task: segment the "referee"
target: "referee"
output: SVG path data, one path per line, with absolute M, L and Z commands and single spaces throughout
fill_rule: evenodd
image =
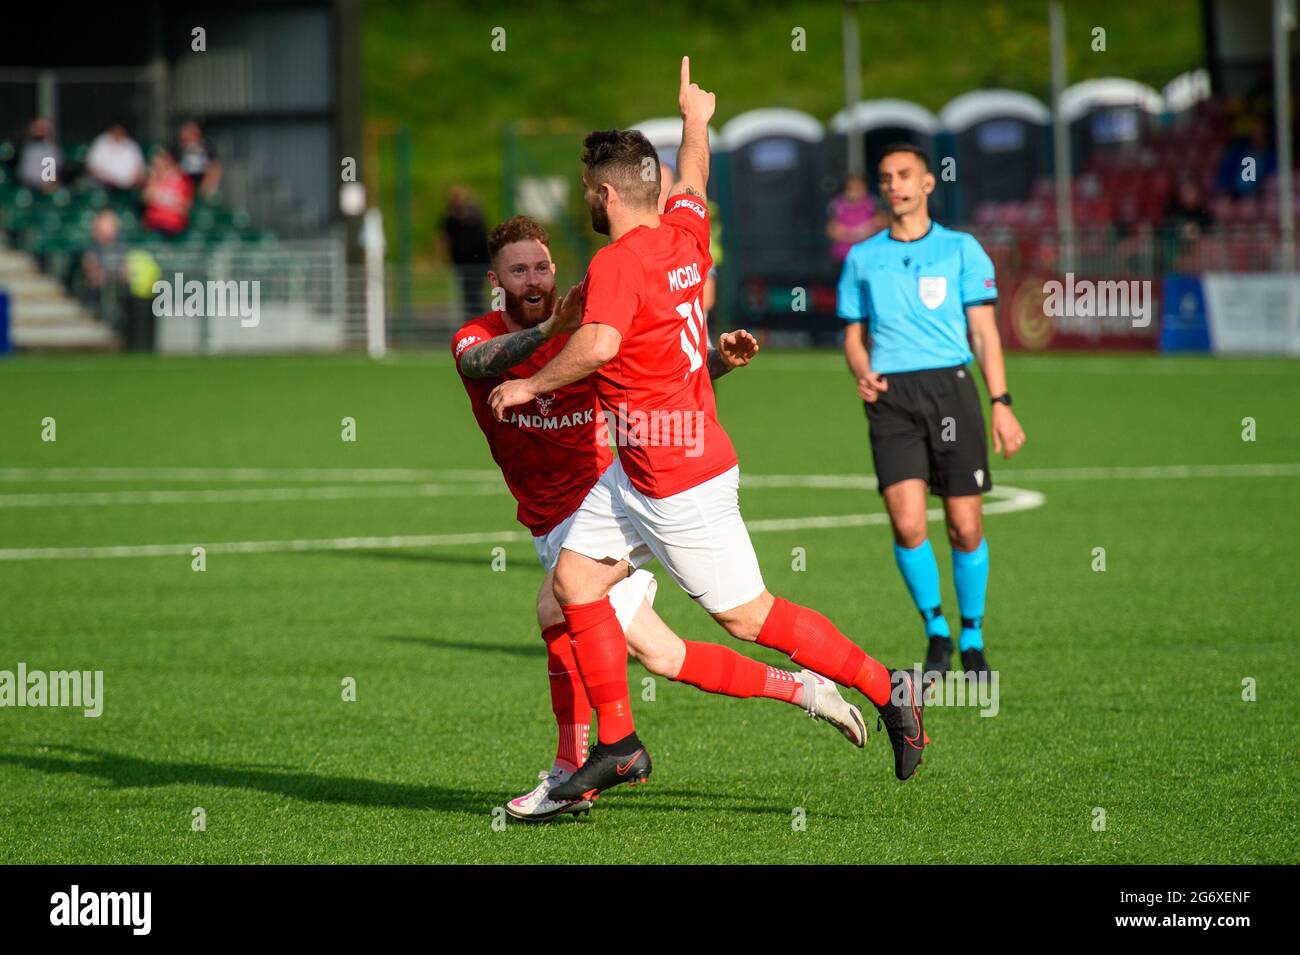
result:
M 878 485 L 893 527 L 895 561 L 924 623 L 928 646 L 923 678 L 928 682 L 948 671 L 954 650 L 951 632 L 940 605 L 940 579 L 936 559 L 927 536 L 927 491 L 943 499 L 961 625 L 959 644 L 962 668 L 982 680 L 989 669 L 984 653 L 983 623 L 990 554 L 982 530 L 981 495 L 992 488 L 981 401 L 968 363 L 978 360 L 990 397 L 993 447 L 1008 459 L 1024 445 L 1025 435 L 1012 410 L 994 307 L 997 295 L 992 262 L 974 237 L 931 221 L 927 200 L 937 184 L 924 152 L 906 142 L 886 146 L 879 165 L 879 190 L 889 213 L 889 228 L 852 247 L 846 259 L 838 289 L 838 315 L 846 322 L 845 355 L 865 406 Z

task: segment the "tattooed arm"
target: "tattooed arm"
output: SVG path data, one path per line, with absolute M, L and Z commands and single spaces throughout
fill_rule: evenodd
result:
M 469 378 L 489 378 L 496 377 L 527 359 L 550 337 L 547 333 L 550 319 L 537 326 L 494 337 L 467 350 L 460 359 L 459 365 L 461 373 Z
M 580 322 L 583 302 L 580 286 L 574 285 L 556 306 L 553 315 L 536 326 L 494 337 L 467 350 L 459 360 L 459 367 L 462 374 L 469 378 L 487 378 L 496 377 L 530 357 L 544 342 L 557 335 L 573 331 Z
M 710 347 L 707 356 L 707 366 L 709 375 L 712 380 L 716 380 L 731 370 L 731 366 L 728 365 L 725 360 L 717 349 Z

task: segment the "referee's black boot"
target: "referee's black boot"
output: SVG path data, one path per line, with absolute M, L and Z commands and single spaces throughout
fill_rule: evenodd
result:
M 944 676 L 949 669 L 954 650 L 954 646 L 951 637 L 934 636 L 929 638 L 927 654 L 924 666 L 922 679 L 923 685 L 927 686 L 937 680 L 943 680 Z
M 977 681 L 984 681 L 989 679 L 990 668 L 985 657 L 982 649 L 972 648 L 961 652 L 963 669 L 969 673 L 974 675 Z

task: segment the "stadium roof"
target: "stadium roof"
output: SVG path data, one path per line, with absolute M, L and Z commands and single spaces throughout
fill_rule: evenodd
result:
M 881 127 L 896 126 L 906 128 L 932 135 L 940 129 L 938 119 L 925 107 L 909 101 L 898 99 L 876 99 L 859 102 L 835 114 L 830 123 L 831 128 L 835 133 L 864 132 Z
M 724 124 L 721 133 L 723 147 L 730 150 L 739 148 L 759 138 L 782 135 L 818 143 L 824 136 L 824 125 L 813 116 L 797 110 L 782 108 L 761 108 L 742 113 Z
M 974 90 L 958 96 L 945 105 L 939 113 L 939 122 L 945 128 L 954 132 L 961 132 L 977 124 L 990 119 L 1014 118 L 1041 125 L 1048 125 L 1052 119 L 1049 108 L 1037 98 L 1022 92 L 1004 89 Z

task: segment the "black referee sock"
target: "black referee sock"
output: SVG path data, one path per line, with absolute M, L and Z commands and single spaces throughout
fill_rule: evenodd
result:
M 921 610 L 920 615 L 925 624 L 925 634 L 927 639 L 939 638 L 952 638 L 941 606 L 937 605 L 927 610 Z

